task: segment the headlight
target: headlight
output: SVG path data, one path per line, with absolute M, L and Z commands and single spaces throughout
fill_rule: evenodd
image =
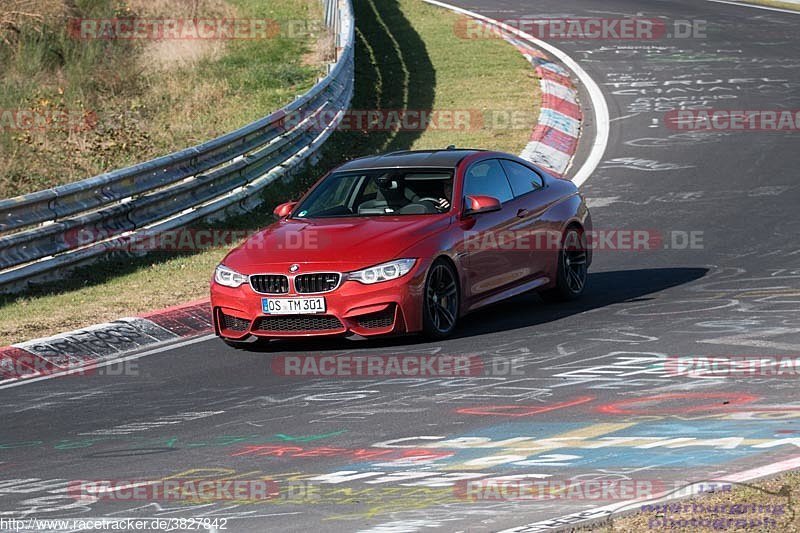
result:
M 399 259 L 357 271 L 351 272 L 347 275 L 347 279 L 357 281 L 366 284 L 372 284 L 392 280 L 401 277 L 411 271 L 417 259 Z
M 221 264 L 216 267 L 214 277 L 216 282 L 221 285 L 235 288 L 240 286 L 243 284 L 248 282 L 249 278 L 248 276 L 237 272 Z

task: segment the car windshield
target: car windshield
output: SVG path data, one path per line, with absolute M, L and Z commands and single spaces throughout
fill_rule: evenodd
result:
M 294 218 L 319 218 L 412 215 L 430 215 L 447 212 L 451 209 L 453 176 L 451 171 L 416 169 L 380 169 L 333 173 L 317 186 L 295 211 Z

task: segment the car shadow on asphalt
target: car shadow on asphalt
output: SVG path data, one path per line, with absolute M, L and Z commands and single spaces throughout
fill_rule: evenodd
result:
M 419 346 L 441 344 L 453 340 L 543 325 L 585 312 L 619 304 L 640 302 L 652 299 L 656 293 L 692 282 L 705 276 L 710 271 L 706 268 L 683 268 L 677 267 L 622 270 L 590 273 L 585 293 L 575 301 L 554 304 L 544 303 L 535 293 L 524 294 L 479 310 L 462 318 L 455 333 L 446 341 L 430 341 L 418 335 L 371 339 L 332 338 L 328 339 L 272 341 L 268 344 L 253 345 L 247 351 L 270 353 L 279 352 L 289 352 L 364 351 L 404 346 Z
M 648 269 L 618 270 L 614 271 L 590 273 L 584 294 L 578 300 L 553 304 L 544 302 L 535 294 L 522 295 L 480 310 L 463 318 L 454 338 L 473 336 L 534 326 L 559 320 L 585 312 L 618 304 L 639 302 L 653 299 L 655 293 L 691 282 L 704 277 L 709 271 L 705 268 L 656 268 Z

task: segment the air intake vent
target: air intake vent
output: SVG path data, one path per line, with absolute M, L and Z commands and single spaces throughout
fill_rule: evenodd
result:
M 249 320 L 244 319 L 224 314 L 220 312 L 221 320 L 223 329 L 240 332 L 245 331 L 249 328 L 250 322 Z
M 385 310 L 375 313 L 360 316 L 357 318 L 357 322 L 360 327 L 367 329 L 381 329 L 389 327 L 394 323 L 394 308 L 393 306 Z
M 299 315 L 297 316 L 274 316 L 262 317 L 256 320 L 254 330 L 269 332 L 294 332 L 317 331 L 334 331 L 343 329 L 343 325 L 335 316 L 325 315 Z
M 340 279 L 340 273 L 316 273 L 312 274 L 305 274 L 296 276 L 294 280 L 295 288 L 297 292 L 302 294 L 327 292 L 333 290 L 338 286 Z
M 249 276 L 251 288 L 256 292 L 263 294 L 283 294 L 288 293 L 289 289 L 288 277 L 284 275 L 268 275 L 258 274 Z

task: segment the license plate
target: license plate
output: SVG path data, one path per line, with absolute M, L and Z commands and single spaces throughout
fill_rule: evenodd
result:
M 284 314 L 309 314 L 324 313 L 326 309 L 325 297 L 316 297 L 314 298 L 262 298 L 262 312 L 265 314 L 277 315 Z

